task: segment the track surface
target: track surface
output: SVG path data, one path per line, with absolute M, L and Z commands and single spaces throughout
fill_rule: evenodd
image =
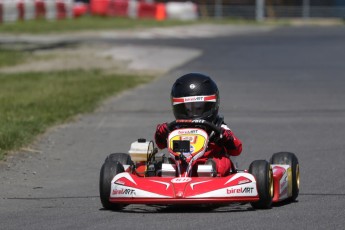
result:
M 157 44 L 200 49 L 203 55 L 149 85 L 141 87 L 110 100 L 96 113 L 84 116 L 74 123 L 64 125 L 50 131 L 37 146 L 41 153 L 26 154 L 9 167 L 2 166 L 0 173 L 0 229 L 186 229 L 294 229 L 342 229 L 345 224 L 345 140 L 345 29 L 341 27 L 329 28 L 283 28 L 266 33 L 205 39 L 132 41 L 121 41 L 125 43 Z M 254 211 L 249 205 L 232 205 L 211 211 L 198 208 L 163 208 L 135 205 L 127 207 L 122 213 L 102 210 L 98 195 L 98 179 L 100 167 L 106 155 L 114 151 L 127 152 L 130 143 L 139 137 L 152 138 L 156 123 L 174 120 L 170 111 L 169 92 L 172 83 L 179 75 L 191 71 L 207 72 L 218 82 L 221 94 L 221 112 L 232 129 L 244 143 L 244 151 L 239 161 L 242 168 L 247 168 L 254 159 L 268 159 L 275 151 L 294 151 L 299 158 L 301 171 L 301 187 L 298 202 L 276 206 L 269 210 Z

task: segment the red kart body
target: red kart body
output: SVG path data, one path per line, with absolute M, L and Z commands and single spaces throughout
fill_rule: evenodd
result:
M 265 160 L 259 160 L 252 162 L 248 170 L 233 169 L 228 176 L 221 177 L 215 173 L 214 166 L 200 163 L 205 152 L 209 141 L 209 136 L 206 131 L 197 127 L 173 130 L 168 136 L 168 153 L 164 153 L 162 158 L 158 157 L 152 141 L 148 143 L 144 138 L 132 143 L 129 154 L 122 153 L 109 155 L 102 167 L 100 179 L 100 195 L 103 206 L 107 209 L 119 210 L 126 204 L 141 204 L 176 205 L 186 204 L 221 205 L 236 202 L 245 203 L 250 202 L 254 208 L 270 208 L 273 202 L 279 202 L 288 199 L 292 201 L 296 199 L 299 189 L 299 167 L 297 158 L 293 153 L 283 152 L 273 154 L 270 163 Z M 204 125 L 203 120 L 189 121 Z M 233 166 L 237 165 L 232 162 Z
M 126 172 L 117 175 L 112 182 L 112 187 L 110 197 L 111 202 L 131 204 L 129 203 L 154 204 L 195 204 L 241 202 L 249 202 L 256 201 L 259 199 L 256 187 L 255 179 L 250 173 L 236 173 L 236 174 L 221 178 L 203 177 L 157 177 L 143 178 Z
M 232 174 L 226 177 L 220 177 L 216 178 L 212 177 L 141 177 L 127 172 L 123 172 L 115 176 L 111 183 L 111 187 L 110 202 L 128 204 L 198 204 L 244 202 L 254 202 L 259 200 L 256 182 L 254 176 L 246 172 L 240 172 Z M 291 196 L 291 188 L 289 188 L 288 165 L 272 165 L 274 182 L 274 193 L 273 202 L 277 202 L 285 199 Z

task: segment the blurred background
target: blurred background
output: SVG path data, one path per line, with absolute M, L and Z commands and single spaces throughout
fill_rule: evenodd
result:
M 159 20 L 172 19 L 180 19 L 184 20 L 195 19 L 215 18 L 219 19 L 224 18 L 229 18 L 254 19 L 258 21 L 289 18 L 299 19 L 322 18 L 345 19 L 345 0 L 198 0 L 188 1 L 176 0 L 172 1 L 166 0 L 0 0 L 0 22 L 11 22 L 19 20 L 30 20 L 40 18 L 45 18 L 50 20 L 76 17 L 80 17 L 84 15 L 91 15 L 117 17 L 142 18 L 151 18 Z

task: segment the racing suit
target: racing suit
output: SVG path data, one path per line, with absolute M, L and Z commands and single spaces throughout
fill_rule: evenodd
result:
M 222 123 L 221 127 L 222 135 L 222 139 L 210 140 L 206 151 L 203 157 L 197 161 L 205 163 L 207 161 L 213 161 L 215 165 L 218 176 L 225 176 L 229 174 L 233 166 L 229 156 L 239 156 L 242 151 L 242 142 L 239 140 L 225 123 Z M 169 133 L 167 123 L 163 123 L 157 125 L 156 131 L 154 136 L 157 146 L 161 149 L 167 148 L 167 140 Z

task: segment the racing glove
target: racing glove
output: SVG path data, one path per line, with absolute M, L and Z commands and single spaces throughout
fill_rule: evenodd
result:
M 158 124 L 156 129 L 155 136 L 155 141 L 157 145 L 160 149 L 163 149 L 167 147 L 167 139 L 169 134 L 169 130 L 167 124 L 168 123 L 161 123 L 163 124 Z
M 226 147 L 225 148 L 230 155 L 236 156 L 240 154 L 242 150 L 242 144 L 240 140 L 236 138 L 232 131 L 229 129 L 227 129 L 221 128 L 222 132 L 222 136 L 216 142 L 216 144 L 222 147 Z

